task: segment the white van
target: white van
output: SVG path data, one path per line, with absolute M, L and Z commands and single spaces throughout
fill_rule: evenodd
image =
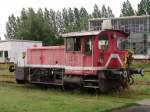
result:
M 19 64 L 24 63 L 22 58 L 23 56 L 23 54 L 25 54 L 27 50 L 27 48 L 36 47 L 40 47 L 42 46 L 42 42 L 41 41 L 37 41 L 23 40 L 1 40 L 0 43 L 0 63 L 12 63 Z

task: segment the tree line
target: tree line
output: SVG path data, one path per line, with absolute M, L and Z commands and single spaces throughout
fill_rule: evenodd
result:
M 66 9 L 65 7 L 62 11 L 55 11 L 52 9 L 49 10 L 46 8 L 43 10 L 39 8 L 38 11 L 34 11 L 32 8 L 26 9 L 23 8 L 20 15 L 16 17 L 14 14 L 8 17 L 8 21 L 6 24 L 6 31 L 5 38 L 8 39 L 15 39 L 28 40 L 43 41 L 44 46 L 45 45 L 58 45 L 63 44 L 63 40 L 60 35 L 66 32 L 87 31 L 88 29 L 88 19 L 93 18 L 110 18 L 114 17 L 114 15 L 110 7 L 106 7 L 104 4 L 101 9 L 96 4 L 93 8 L 93 11 L 90 15 L 84 7 L 79 8 L 81 9 L 75 8 L 70 8 Z M 122 4 L 121 12 L 120 16 L 130 16 L 137 15 L 150 14 L 150 0 L 141 0 L 141 1 L 138 5 L 138 10 L 136 11 L 133 9 L 131 4 L 128 0 Z
M 139 8 L 136 10 L 134 10 L 130 2 L 129 1 L 130 0 L 128 0 L 124 2 L 123 2 L 121 10 L 121 12 L 120 16 L 134 16 L 138 15 L 136 16 L 146 15 L 150 15 L 150 0 L 141 0 L 141 1 L 138 5 L 137 7 Z

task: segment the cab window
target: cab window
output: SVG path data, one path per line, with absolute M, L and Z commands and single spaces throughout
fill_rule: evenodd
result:
M 123 50 L 127 48 L 127 42 L 128 44 L 127 40 L 122 37 L 119 37 L 118 35 L 117 40 L 117 48 L 121 50 Z
M 106 32 L 105 34 L 101 34 L 99 35 L 98 46 L 99 49 L 108 49 L 108 36 Z
M 66 39 L 66 51 L 80 51 L 81 49 L 81 38 L 77 38 L 69 37 L 67 38 Z
M 90 54 L 92 50 L 91 43 L 91 38 L 90 37 L 86 37 L 85 48 L 85 52 L 89 54 Z

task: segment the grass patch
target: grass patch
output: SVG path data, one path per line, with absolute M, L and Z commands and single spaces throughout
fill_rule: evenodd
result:
M 104 94 L 88 93 L 88 91 L 64 91 L 58 88 L 43 88 L 38 86 L 28 85 L 21 85 L 10 83 L 0 83 L 0 109 L 4 112 L 109 112 L 113 109 L 118 108 L 129 106 L 135 104 L 136 101 L 141 100 L 146 98 L 150 98 L 150 83 L 149 85 L 150 79 L 150 73 L 147 72 L 143 78 L 140 76 L 135 76 L 135 81 L 134 85 L 130 86 L 131 87 L 120 92 L 113 92 L 108 94 Z M 146 66 L 147 69 L 149 69 L 149 64 L 148 67 Z
M 107 111 L 111 109 L 116 108 L 134 103 L 135 100 L 130 98 L 117 97 L 109 95 L 97 95 L 84 93 L 82 94 L 72 92 L 68 92 L 57 89 L 45 89 L 37 88 L 33 86 L 24 86 L 13 84 L 0 83 L 0 96 L 2 96 L 0 99 L 0 110 L 3 110 L 3 112 L 36 112 L 50 112 L 48 111 L 55 112 L 92 112 L 102 112 Z
M 28 85 L 21 85 L 4 83 L 0 83 L 0 110 L 3 110 L 3 112 L 61 112 L 92 112 L 108 112 L 113 109 L 132 105 L 137 101 L 145 98 L 149 98 L 150 96 L 150 90 L 149 85 L 145 85 L 144 83 L 140 84 L 141 83 L 136 83 L 128 89 L 118 92 L 110 93 L 106 95 L 102 94 L 91 94 L 86 91 L 64 91 L 58 88 L 42 88 L 38 86 Z M 149 74 L 146 74 L 146 78 L 147 76 Z M 139 80 L 140 79 L 136 80 L 138 82 Z M 140 76 L 135 76 L 138 77 Z
M 140 61 L 134 61 L 133 63 L 133 67 L 136 68 L 144 68 L 146 70 L 150 70 L 150 61 L 148 60 L 144 60 Z

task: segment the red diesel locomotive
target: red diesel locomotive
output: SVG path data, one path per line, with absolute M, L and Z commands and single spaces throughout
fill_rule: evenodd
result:
M 126 40 L 128 37 L 130 35 L 122 31 L 109 29 L 104 30 L 100 31 L 81 32 L 77 32 L 67 33 L 62 35 L 65 41 L 63 46 L 48 46 L 28 48 L 26 56 L 27 56 L 26 64 L 23 66 L 17 66 L 15 71 L 16 75 L 16 81 L 19 83 L 27 83 L 38 84 L 57 85 L 65 87 L 66 86 L 74 86 L 79 87 L 92 88 L 97 89 L 103 92 L 106 92 L 113 89 L 118 89 L 127 87 L 132 81 L 132 74 L 139 74 L 143 75 L 143 69 L 137 70 L 131 68 L 130 66 L 132 59 L 131 52 L 125 50 L 126 44 Z

